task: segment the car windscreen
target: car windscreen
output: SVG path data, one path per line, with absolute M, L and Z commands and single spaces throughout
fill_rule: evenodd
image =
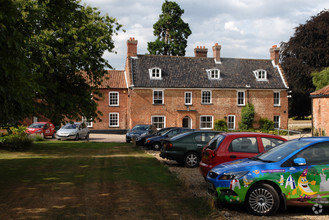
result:
M 293 140 L 284 143 L 273 148 L 268 151 L 266 151 L 250 159 L 253 159 L 271 162 L 276 162 L 286 157 L 292 153 L 298 150 L 311 143 L 312 142 L 305 141 Z
M 44 124 L 34 123 L 30 125 L 29 128 L 43 128 Z
M 213 139 L 210 140 L 206 146 L 206 149 L 216 150 L 219 146 L 221 142 L 225 139 L 226 136 L 222 135 L 218 134 L 220 135 L 216 135 Z
M 66 125 L 62 127 L 65 129 L 76 129 L 77 127 L 77 125 L 75 124 L 66 124 Z
M 133 127 L 132 130 L 132 131 L 143 130 L 143 131 L 148 130 L 148 127 L 150 126 L 144 125 L 137 125 Z

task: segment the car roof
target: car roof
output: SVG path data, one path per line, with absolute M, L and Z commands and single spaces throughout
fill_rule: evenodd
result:
M 253 132 L 225 132 L 220 134 L 223 135 L 227 136 L 242 137 L 253 136 L 268 137 L 278 138 L 285 139 L 280 136 L 272 134 L 263 133 Z
M 48 122 L 34 122 L 31 124 L 46 124 L 50 122 Z
M 318 142 L 329 141 L 329 137 L 327 136 L 323 136 L 321 137 L 303 137 L 296 139 L 292 139 L 295 140 L 309 142 L 315 143 Z

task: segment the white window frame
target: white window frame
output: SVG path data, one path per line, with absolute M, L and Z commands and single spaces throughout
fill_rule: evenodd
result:
M 85 116 L 82 116 L 82 123 L 85 123 L 88 128 L 92 128 L 93 126 L 93 124 L 92 119 L 88 120 L 87 119 Z
M 109 93 L 109 106 L 114 107 L 119 106 L 119 92 L 116 92 L 112 91 L 110 92 Z M 111 94 L 116 94 L 117 96 L 117 103 L 113 104 L 111 104 Z
M 201 93 L 201 104 L 208 104 L 212 104 L 212 91 L 210 90 L 202 90 Z M 209 92 L 210 96 L 210 100 L 209 103 L 208 102 L 204 102 L 203 99 L 204 95 L 204 92 Z
M 214 69 L 210 69 L 206 70 L 208 75 L 208 78 L 211 80 L 219 80 L 220 78 L 220 70 L 218 69 L 212 68 Z
M 235 124 L 235 115 L 228 115 L 227 118 L 227 124 L 228 130 L 235 130 L 236 129 Z M 230 124 L 233 124 L 233 128 L 230 128 Z M 233 120 L 233 122 L 230 121 L 230 118 L 234 119 Z
M 161 105 L 162 104 L 163 106 L 164 102 L 164 90 L 153 90 L 152 93 L 153 104 L 156 105 Z M 162 96 L 161 102 L 162 101 L 161 103 L 155 103 L 155 92 L 161 92 Z M 159 100 L 161 99 L 156 99 Z
M 192 105 L 192 92 L 184 92 L 184 101 L 185 105 Z M 189 102 L 187 102 L 187 98 L 189 98 Z M 187 97 L 187 95 L 188 93 L 190 97 Z
M 281 106 L 280 93 L 280 91 L 274 91 L 273 94 L 273 99 L 274 97 L 273 103 L 274 101 L 274 106 Z M 276 93 L 278 96 L 279 97 L 276 97 Z
M 201 115 L 200 118 L 200 129 L 213 129 L 214 119 L 213 121 L 213 116 L 209 115 Z M 208 123 L 210 122 L 206 121 L 201 120 L 205 117 L 210 117 L 211 119 L 211 127 L 203 127 L 202 124 L 204 123 Z
M 274 128 L 276 129 L 279 129 L 280 127 L 280 116 L 276 115 L 273 117 L 274 124 Z M 277 119 L 279 120 L 276 120 Z
M 163 115 L 153 115 L 155 116 L 151 116 L 151 124 L 155 126 L 157 129 L 165 128 L 166 126 L 166 117 Z M 159 126 L 161 127 L 157 126 L 162 123 L 162 122 L 154 122 L 153 119 L 156 118 L 163 118 L 163 123 L 163 127 Z
M 119 127 L 120 122 L 119 113 L 117 112 L 110 112 L 109 115 L 109 127 L 112 128 Z M 111 115 L 116 115 L 117 117 L 117 124 L 113 125 L 111 125 Z
M 158 80 L 162 80 L 162 70 L 160 68 L 156 67 L 152 68 L 150 68 L 149 71 L 150 79 Z
M 246 96 L 245 91 L 245 90 L 237 90 L 237 105 L 240 106 L 245 106 L 246 101 L 245 103 Z M 241 100 L 239 96 L 239 93 L 243 93 L 243 97 L 242 102 L 244 103 L 239 103 L 240 99 Z
M 267 71 L 263 69 L 260 69 L 253 71 L 257 81 L 267 81 Z

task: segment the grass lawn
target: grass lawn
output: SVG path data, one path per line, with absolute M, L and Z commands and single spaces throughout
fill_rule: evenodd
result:
M 108 143 L 98 143 L 57 141 L 36 142 L 29 151 L 21 152 L 14 152 L 0 151 L 0 219 L 142 219 L 189 219 L 206 218 L 211 212 L 207 202 L 190 194 L 183 186 L 176 177 L 171 174 L 164 166 L 153 157 L 130 144 Z

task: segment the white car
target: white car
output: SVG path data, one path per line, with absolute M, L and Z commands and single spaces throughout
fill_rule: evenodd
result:
M 84 123 L 78 122 L 74 122 L 76 123 L 69 123 L 64 126 L 57 131 L 56 134 L 56 138 L 59 140 L 63 140 L 72 139 L 76 140 L 83 139 L 89 140 L 89 130 Z

